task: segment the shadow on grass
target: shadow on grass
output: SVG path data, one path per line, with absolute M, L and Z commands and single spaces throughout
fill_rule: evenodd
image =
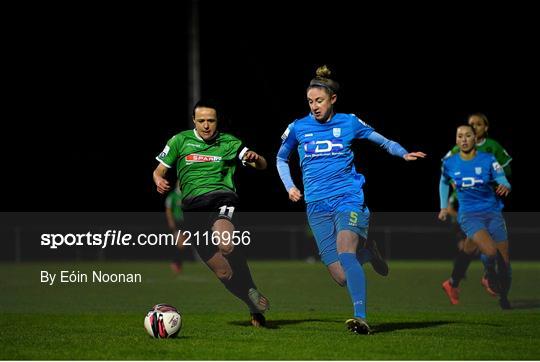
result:
M 540 309 L 540 299 L 520 299 L 516 300 L 510 300 L 512 307 L 512 309 Z
M 373 332 L 374 334 L 379 333 L 391 332 L 397 330 L 416 329 L 429 328 L 438 326 L 443 325 L 456 323 L 452 321 L 423 321 L 421 322 L 395 322 L 385 323 L 379 324 L 372 326 Z
M 298 319 L 296 320 L 267 320 L 267 325 L 263 328 L 270 329 L 279 329 L 281 326 L 288 325 L 305 323 L 314 322 L 336 322 L 333 320 L 311 319 Z M 247 327 L 251 327 L 251 323 L 248 321 L 232 321 L 227 324 Z

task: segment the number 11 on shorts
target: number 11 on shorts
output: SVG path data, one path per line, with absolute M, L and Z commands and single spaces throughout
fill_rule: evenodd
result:
M 228 206 L 224 205 L 219 208 L 219 215 L 222 216 L 223 216 L 229 219 L 232 219 L 235 207 L 233 206 Z

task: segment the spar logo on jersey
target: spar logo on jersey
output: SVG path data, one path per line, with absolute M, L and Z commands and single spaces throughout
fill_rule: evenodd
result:
M 188 164 L 204 162 L 220 162 L 223 158 L 219 156 L 205 155 L 195 154 L 190 154 L 185 157 L 186 163 Z
M 304 143 L 304 149 L 305 153 L 309 155 L 317 154 L 321 154 L 328 153 L 326 154 L 335 153 L 339 153 L 344 149 L 341 139 L 334 139 L 332 140 L 328 140 L 312 141 Z

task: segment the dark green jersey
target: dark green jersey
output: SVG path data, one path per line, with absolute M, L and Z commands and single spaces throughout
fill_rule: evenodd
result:
M 166 198 L 165 203 L 166 208 L 171 209 L 173 217 L 176 222 L 182 222 L 184 219 L 182 207 L 182 192 L 177 188 L 169 193 Z
M 233 178 L 237 163 L 247 150 L 239 139 L 227 133 L 218 133 L 213 140 L 206 142 L 193 130 L 188 130 L 177 134 L 170 139 L 162 152 L 157 156 L 157 160 L 168 168 L 176 167 L 177 175 L 184 199 L 202 195 L 213 191 L 222 190 L 236 192 Z

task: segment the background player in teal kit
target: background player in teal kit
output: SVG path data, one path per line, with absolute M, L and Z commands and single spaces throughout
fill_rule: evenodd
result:
M 491 260 L 488 264 L 487 277 L 490 288 L 499 294 L 500 305 L 504 309 L 510 309 L 510 304 L 507 297 L 509 285 L 508 270 L 509 257 L 508 252 L 508 241 L 506 227 L 502 214 L 503 203 L 499 196 L 507 196 L 510 191 L 510 185 L 505 176 L 503 169 L 492 154 L 477 151 L 475 147 L 475 135 L 474 128 L 468 124 L 457 128 L 456 142 L 460 149 L 459 153 L 444 159 L 440 184 L 440 202 L 441 210 L 438 218 L 444 221 L 448 215 L 448 197 L 450 181 L 456 186 L 459 204 L 458 221 L 467 238 L 463 247 L 464 253 L 471 254 L 477 248 Z
M 311 112 L 306 117 L 296 120 L 288 126 L 282 137 L 283 141 L 277 156 L 278 171 L 291 200 L 295 202 L 299 201 L 303 196 L 292 180 L 288 163 L 289 156 L 294 149 L 298 150 L 302 171 L 305 196 L 309 223 L 315 237 L 321 258 L 335 281 L 342 286 L 347 285 L 353 304 L 354 317 L 346 321 L 348 330 L 361 334 L 368 334 L 370 329 L 366 321 L 366 287 L 364 271 L 356 256 L 358 246 L 366 248 L 371 252 L 363 254 L 367 257 L 371 257 L 374 268 L 386 267 L 375 246 L 367 241 L 369 210 L 365 204 L 362 189 L 364 182 L 364 176 L 356 172 L 353 161 L 354 156 L 351 147 L 352 139 L 367 139 L 381 146 L 391 154 L 403 158 L 408 161 L 426 157 L 422 152 L 409 153 L 398 144 L 385 138 L 353 114 L 334 113 L 334 105 L 337 99 L 338 83 L 329 78 L 331 72 L 324 66 L 317 69 L 316 77 L 312 79 L 307 90 L 307 98 Z
M 508 180 L 510 180 L 511 172 L 511 164 L 512 158 L 504 148 L 497 141 L 492 138 L 488 137 L 488 131 L 490 124 L 486 115 L 482 113 L 473 113 L 468 118 L 468 124 L 472 126 L 475 130 L 476 142 L 475 146 L 477 151 L 485 152 L 493 154 L 498 162 L 502 167 Z M 464 278 L 469 265 L 471 261 L 471 257 L 463 251 L 463 246 L 466 236 L 461 234 L 458 238 L 458 253 L 454 261 L 454 266 L 451 274 L 451 278 L 443 283 L 443 288 L 448 296 L 452 304 L 459 304 L 459 283 Z M 486 276 L 491 259 L 481 253 L 481 259 L 484 265 L 484 273 L 481 279 L 481 284 L 491 296 L 498 296 L 489 286 Z M 457 201 L 455 188 L 454 188 L 449 200 L 449 210 L 460 207 Z M 449 157 L 460 152 L 460 148 L 456 145 L 445 155 L 445 158 Z M 511 281 L 511 266 L 509 263 L 508 268 L 510 283 Z

